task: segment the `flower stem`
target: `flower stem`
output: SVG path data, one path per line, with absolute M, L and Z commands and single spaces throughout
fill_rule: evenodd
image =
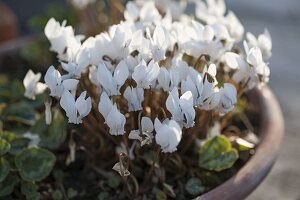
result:
M 157 151 L 154 159 L 150 169 L 148 172 L 144 181 L 144 184 L 148 182 L 153 172 L 155 167 L 155 163 L 158 161 L 160 152 L 160 151 L 159 147 Z

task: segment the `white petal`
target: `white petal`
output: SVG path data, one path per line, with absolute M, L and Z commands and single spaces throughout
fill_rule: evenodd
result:
M 162 128 L 162 124 L 158 118 L 155 118 L 154 125 L 156 133 L 157 132 Z
M 76 90 L 77 86 L 79 82 L 79 80 L 73 79 L 68 79 L 63 81 L 63 86 L 65 90 L 69 90 L 71 91 Z
M 114 72 L 114 78 L 117 84 L 117 85 L 122 86 L 124 84 L 128 77 L 129 73 L 128 67 L 125 61 L 121 60 L 117 66 Z
M 184 93 L 180 98 L 180 106 L 182 110 L 188 109 L 192 107 L 193 107 L 194 103 L 193 102 L 193 95 L 191 91 L 188 91 Z
M 232 52 L 227 52 L 225 55 L 225 59 L 226 63 L 229 67 L 233 69 L 237 69 L 239 68 L 239 64 L 237 60 L 239 57 L 240 56 Z
M 98 106 L 98 110 L 100 112 L 106 121 L 107 117 L 113 106 L 112 102 L 111 101 L 106 93 L 107 92 L 102 92 Z
M 104 63 L 100 63 L 98 67 L 97 74 L 97 78 L 100 83 L 104 88 L 108 94 L 110 96 L 117 95 L 118 93 L 117 89 L 117 85 L 112 76 L 111 72 L 109 71 Z
M 172 118 L 178 121 L 182 120 L 182 116 L 181 111 L 179 105 L 178 89 L 175 87 L 169 94 L 169 95 L 166 101 L 166 107 L 171 114 L 172 114 Z
M 31 83 L 35 83 L 39 81 L 41 76 L 41 73 L 33 74 L 35 73 L 31 70 L 29 70 L 25 76 L 24 81 L 23 79 L 23 83 L 26 89 Z
M 77 124 L 77 111 L 75 105 L 75 101 L 74 97 L 70 92 L 66 90 L 63 94 L 60 100 L 60 104 L 61 106 L 65 111 L 70 123 L 74 123 Z
M 124 128 L 126 121 L 126 119 L 124 115 L 119 112 L 116 106 L 117 105 L 114 105 L 107 117 L 107 121 L 106 122 L 110 129 L 110 134 L 113 135 L 123 135 L 125 133 Z
M 141 123 L 142 131 L 146 132 L 150 132 L 149 133 L 153 131 L 154 129 L 153 124 L 150 118 L 148 117 L 142 117 Z
M 160 68 L 157 62 L 154 62 L 154 60 L 150 60 L 152 61 L 148 64 L 147 71 L 147 78 L 149 82 L 151 82 L 157 78 L 159 74 L 160 70 Z
M 263 61 L 262 57 L 262 53 L 260 49 L 258 47 L 255 47 L 251 48 L 247 57 L 247 62 L 254 66 L 256 66 L 260 65 Z
M 140 135 L 140 131 L 138 130 L 133 130 L 129 133 L 128 137 L 129 139 L 136 140 L 140 140 L 141 142 L 142 139 Z
M 203 34 L 203 40 L 206 41 L 212 41 L 214 37 L 214 31 L 212 27 L 207 25 L 207 26 L 204 27 Z

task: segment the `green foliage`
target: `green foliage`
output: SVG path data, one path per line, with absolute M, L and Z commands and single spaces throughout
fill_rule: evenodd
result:
M 21 185 L 21 189 L 22 195 L 23 193 L 26 197 L 26 200 L 39 200 L 41 198 L 39 192 L 37 191 L 38 189 L 37 185 L 33 184 L 35 183 L 29 182 L 22 182 Z
M 7 162 L 4 158 L 0 158 L 0 182 L 4 181 L 8 175 L 10 170 L 10 166 L 8 162 L 8 160 Z
M 15 161 L 16 165 L 19 170 L 22 179 L 29 181 L 40 181 L 47 177 L 51 171 L 55 163 L 56 159 L 55 155 L 47 150 L 35 147 L 32 147 L 24 149 L 20 154 L 16 155 Z
M 108 199 L 109 195 L 109 193 L 105 192 L 100 192 L 98 196 L 97 197 L 98 200 L 104 200 Z
M 24 88 L 21 82 L 17 80 L 15 80 L 11 82 L 8 78 L 6 80 L 5 76 L 1 76 L 0 79 L 1 84 L 0 85 L 0 103 L 12 103 L 16 101 L 17 100 L 24 99 Z
M 78 193 L 75 189 L 71 188 L 68 188 L 67 193 L 68 198 L 71 199 L 77 196 L 78 194 Z
M 166 194 L 162 191 L 158 191 L 156 194 L 156 200 L 167 200 L 168 199 Z
M 0 156 L 4 155 L 5 154 L 10 150 L 11 146 L 6 140 L 0 138 Z
M 0 197 L 3 197 L 8 195 L 12 193 L 15 186 L 19 181 L 19 180 L 16 176 L 10 175 L 8 176 L 7 176 L 5 180 L 2 182 L 0 182 Z
M 13 155 L 17 155 L 22 152 L 22 150 L 28 146 L 29 140 L 25 138 L 21 137 L 16 137 L 16 138 L 11 141 L 10 140 L 11 148 L 9 152 L 9 153 Z
M 233 148 L 229 140 L 224 136 L 216 136 L 206 141 L 199 151 L 200 156 L 199 161 L 199 166 L 202 168 L 209 170 L 217 171 L 221 171 L 225 169 L 231 168 L 235 162 L 238 158 L 238 154 L 237 150 Z
M 41 139 L 40 145 L 47 148 L 52 149 L 57 148 L 63 141 L 64 143 L 67 133 L 67 121 L 59 109 L 53 109 L 52 112 L 52 123 L 49 125 L 46 124 L 44 115 L 39 119 L 31 129 L 31 133 L 38 133 Z
M 111 175 L 110 177 L 109 175 L 108 182 L 109 187 L 113 188 L 114 189 L 118 188 L 121 182 L 121 181 L 120 177 L 115 175 Z
M 52 199 L 55 200 L 63 200 L 63 193 L 59 190 L 58 189 L 56 190 L 52 193 Z
M 17 102 L 19 103 L 14 103 L 7 106 L 7 108 L 3 111 L 2 116 L 1 116 L 4 121 L 19 123 L 21 123 L 27 125 L 33 125 L 36 119 L 36 112 L 33 107 L 29 104 L 25 102 Z
M 205 187 L 203 185 L 201 180 L 197 178 L 190 178 L 187 182 L 185 186 L 185 189 L 188 193 L 194 197 L 198 196 L 199 195 L 205 191 Z

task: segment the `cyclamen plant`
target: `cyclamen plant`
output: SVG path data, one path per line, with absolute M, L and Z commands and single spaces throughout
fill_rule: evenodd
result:
M 115 146 L 118 150 L 118 162 L 110 166 L 123 177 L 135 174 L 134 167 L 130 169 L 130 165 L 141 164 L 141 153 L 144 149 L 157 151 L 157 157 L 152 166 L 146 173 L 146 181 L 152 175 L 155 161 L 165 158 L 163 154 L 178 152 L 178 154 L 184 156 L 188 150 L 194 147 L 189 145 L 200 145 L 195 141 L 208 139 L 220 134 L 222 130 L 231 125 L 226 123 L 232 117 L 231 113 L 245 92 L 261 83 L 265 83 L 269 81 L 270 70 L 267 63 L 271 55 L 272 43 L 270 35 L 267 30 L 256 38 L 253 34 L 247 32 L 247 39 L 243 41 L 244 51 L 238 50 L 238 43 L 242 40 L 244 33 L 244 28 L 232 11 L 227 12 L 224 0 L 190 1 L 196 5 L 195 14 L 198 20 L 184 13 L 188 3 L 168 0 L 158 1 L 129 1 L 124 12 L 124 20 L 117 24 L 111 26 L 108 31 L 86 39 L 81 35 L 76 35 L 72 27 L 66 25 L 65 21 L 61 23 L 52 18 L 48 22 L 45 28 L 45 34 L 51 45 L 50 50 L 56 53 L 60 66 L 50 66 L 45 75 L 44 83 L 40 83 L 41 73 L 34 74 L 30 69 L 24 80 L 25 96 L 31 99 L 35 99 L 35 95 L 45 91 L 52 99 L 58 101 L 70 123 L 83 125 L 89 131 L 104 138 L 107 143 Z M 211 166 L 201 165 L 202 168 L 219 171 L 232 166 L 237 158 L 236 156 L 225 168 L 211 168 Z M 46 110 L 47 124 L 51 123 L 50 103 L 46 101 Z M 125 157 L 129 157 L 131 161 L 126 161 Z M 212 134 L 213 129 L 216 133 Z

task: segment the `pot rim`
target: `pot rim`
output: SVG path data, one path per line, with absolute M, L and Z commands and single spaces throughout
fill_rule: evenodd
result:
M 274 164 L 279 153 L 284 133 L 284 122 L 281 110 L 279 104 L 269 87 L 264 84 L 262 84 L 248 92 L 250 99 L 250 101 L 261 108 L 261 126 L 259 130 L 260 139 L 260 143 L 256 149 L 256 152 L 252 158 L 231 178 L 214 189 L 196 198 L 196 200 L 230 200 L 234 199 L 237 200 L 246 198 L 263 180 L 267 176 Z

